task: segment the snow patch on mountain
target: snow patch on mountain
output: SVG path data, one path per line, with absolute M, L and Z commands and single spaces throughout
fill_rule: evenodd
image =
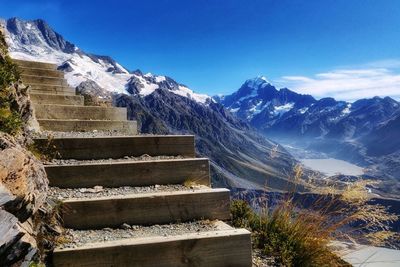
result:
M 157 83 L 159 83 L 165 81 L 166 81 L 166 80 L 165 76 L 156 76 L 155 79 Z
M 72 71 L 66 73 L 65 76 L 68 82 L 71 87 L 77 87 L 81 83 L 87 80 L 93 80 L 102 87 L 109 91 L 117 92 L 122 93 L 126 92 L 125 87 L 131 75 L 127 74 L 111 73 L 106 70 L 110 68 L 110 65 L 100 60 L 98 64 L 91 60 L 88 56 L 84 55 L 79 55 L 73 54 L 71 58 L 66 61 L 72 69 Z
M 300 114 L 304 114 L 308 111 L 309 107 L 306 107 L 302 108 L 298 110 L 300 113 Z
M 351 108 L 352 104 L 350 103 L 348 103 L 345 109 L 342 110 L 342 114 L 346 115 L 351 113 Z
M 287 103 L 283 105 L 277 106 L 274 107 L 273 114 L 277 116 L 281 116 L 285 113 L 289 111 L 293 108 L 295 103 L 291 102 L 292 103 Z
M 195 93 L 190 89 L 184 86 L 180 85 L 178 88 L 180 89 L 176 91 L 171 91 L 174 93 L 183 96 L 187 97 L 201 103 L 205 104 L 207 101 L 212 99 L 207 95 L 203 94 L 199 94 Z

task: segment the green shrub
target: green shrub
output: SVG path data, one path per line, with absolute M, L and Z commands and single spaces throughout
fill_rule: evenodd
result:
M 8 108 L 0 108 L 0 131 L 6 132 L 7 133 L 13 135 L 17 134 L 20 130 L 22 125 L 22 121 L 20 116 L 16 111 L 12 111 Z
M 0 131 L 2 131 L 13 135 L 17 134 L 20 130 L 22 125 L 22 120 L 20 115 L 16 107 L 15 93 L 12 91 L 16 89 L 12 85 L 18 81 L 20 77 L 20 74 L 17 68 L 16 64 L 13 63 L 11 59 L 7 54 L 7 50 L 5 40 L 0 30 Z
M 253 220 L 253 216 L 255 216 L 255 214 L 251 208 L 245 201 L 241 200 L 236 200 L 231 202 L 231 208 L 232 224 L 237 227 L 244 228 L 250 228 L 250 225 Z

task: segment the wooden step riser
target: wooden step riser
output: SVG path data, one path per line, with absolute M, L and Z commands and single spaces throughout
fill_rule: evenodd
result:
M 30 98 L 34 104 L 49 104 L 68 105 L 83 106 L 84 104 L 84 100 L 83 96 L 74 95 L 74 96 L 63 95 L 47 94 L 40 94 L 30 93 Z
M 38 89 L 34 89 L 30 88 L 30 93 L 37 94 L 49 94 L 60 95 L 75 96 L 76 94 L 75 90 L 71 88 L 64 87 L 64 88 L 55 89 L 51 89 L 47 90 L 47 88 Z
M 104 107 L 82 106 L 55 105 L 48 105 L 34 104 L 35 112 L 37 119 L 46 119 L 69 120 L 113 120 L 120 121 L 127 120 L 127 112 L 126 108 L 108 108 Z
M 44 85 L 30 84 L 29 87 L 30 89 L 30 93 L 45 94 L 56 94 L 76 95 L 76 90 L 73 88 L 66 86 L 62 86 Z
M 32 83 L 33 84 L 29 84 L 30 89 L 33 90 L 51 91 L 71 91 L 75 92 L 75 89 L 71 87 L 67 86 L 51 85 L 42 84 L 38 84 Z
M 50 185 L 61 188 L 87 188 L 99 185 L 106 187 L 141 186 L 175 184 L 190 184 L 190 183 L 210 186 L 209 163 L 208 159 L 186 159 L 182 160 L 173 160 L 147 161 L 122 163 L 122 162 L 106 164 L 107 163 L 98 164 L 47 166 L 45 168 Z
M 124 223 L 132 225 L 145 225 L 164 224 L 176 222 L 184 222 L 201 219 L 220 220 L 226 220 L 230 219 L 230 197 L 229 190 L 223 189 L 206 189 L 208 190 L 185 191 L 158 193 L 137 194 L 103 199 L 83 200 L 69 200 L 64 202 L 63 207 L 62 219 L 65 227 L 75 229 L 99 229 L 107 227 L 119 227 Z
M 138 135 L 137 121 L 109 121 L 87 120 L 45 120 L 39 119 L 38 121 L 41 128 L 43 130 L 59 132 L 88 132 L 96 130 L 99 131 L 114 131 L 120 134 L 133 135 Z
M 129 267 L 188 267 L 192 266 L 201 267 L 251 267 L 251 237 L 248 231 L 240 229 L 241 230 L 219 231 L 205 233 L 191 234 L 169 237 L 161 237 L 134 239 L 114 242 L 109 242 L 88 247 L 71 249 L 56 250 L 53 255 L 53 265 L 59 267 L 69 267 L 73 266 L 78 267 L 104 267 L 108 266 Z
M 28 68 L 38 68 L 43 69 L 56 70 L 57 68 L 57 64 L 48 63 L 42 62 L 38 62 L 21 60 L 13 59 L 14 63 L 16 63 L 18 66 Z
M 50 77 L 36 76 L 26 75 L 22 74 L 21 77 L 22 82 L 29 85 L 31 84 L 42 85 L 47 85 L 64 86 L 68 86 L 68 85 L 67 81 L 63 78 L 54 78 Z
M 188 158 L 195 158 L 194 136 L 138 136 L 136 137 L 106 137 L 84 138 L 55 138 L 50 140 L 43 138 L 35 139 L 35 144 L 43 151 L 49 150 L 48 147 L 53 147 L 56 153 L 52 153 L 55 157 L 65 159 L 87 160 L 96 159 L 121 158 L 125 156 L 141 156 L 145 154 L 152 156 L 158 156 L 162 155 L 171 156 L 182 156 Z
M 43 69 L 37 68 L 28 68 L 20 67 L 19 70 L 20 70 L 22 75 L 27 75 L 40 76 L 58 78 L 64 78 L 64 73 L 60 71 L 56 70 Z

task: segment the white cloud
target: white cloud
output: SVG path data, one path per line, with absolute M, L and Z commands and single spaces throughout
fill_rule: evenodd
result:
M 329 96 L 341 100 L 353 101 L 362 98 L 368 98 L 376 96 L 390 96 L 400 100 L 400 60 L 392 59 L 394 60 L 386 60 L 369 63 L 362 66 L 350 68 L 342 68 L 323 73 L 318 73 L 311 77 L 301 76 L 285 76 L 277 83 L 301 93 L 310 94 L 318 98 Z

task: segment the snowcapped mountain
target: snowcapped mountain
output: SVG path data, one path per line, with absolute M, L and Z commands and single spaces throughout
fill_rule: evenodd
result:
M 114 105 L 120 107 L 127 107 L 129 119 L 136 119 L 141 133 L 172 134 L 194 134 L 196 138 L 196 148 L 200 156 L 210 157 L 212 169 L 212 178 L 214 185 L 221 185 L 235 188 L 264 189 L 266 183 L 272 189 L 279 189 L 286 188 L 296 161 L 282 146 L 258 134 L 246 123 L 236 118 L 220 104 L 216 102 L 206 95 L 196 93 L 188 87 L 179 83 L 167 76 L 161 76 L 148 73 L 144 75 L 140 70 L 130 71 L 109 57 L 90 54 L 83 51 L 54 31 L 42 20 L 25 21 L 15 18 L 0 22 L 6 26 L 7 39 L 11 56 L 15 58 L 56 63 L 59 67 L 64 72 L 70 86 L 75 87 L 77 91 L 103 98 L 112 99 Z
M 139 71 L 131 73 L 125 68 L 108 56 L 100 56 L 84 52 L 75 45 L 67 41 L 59 34 L 52 30 L 48 24 L 42 20 L 25 21 L 15 18 L 2 22 L 5 26 L 7 33 L 7 41 L 9 45 L 9 51 L 11 56 L 16 59 L 34 60 L 38 61 L 51 62 L 60 65 L 60 69 L 66 71 L 66 78 L 70 86 L 75 87 L 87 80 L 92 80 L 109 92 L 126 93 L 134 79 L 136 86 L 136 93 L 143 96 L 149 95 L 157 89 L 164 83 L 168 83 L 173 79 L 167 79 L 167 77 L 155 75 L 149 73 L 144 75 Z M 192 90 L 183 85 L 174 82 L 174 86 L 170 86 L 169 90 L 173 93 L 190 98 L 200 103 L 205 104 L 212 99 L 206 95 L 194 93 Z
M 213 98 L 239 117 L 271 137 L 320 138 L 353 139 L 364 135 L 368 133 L 380 124 L 389 119 L 400 107 L 399 103 L 389 97 L 382 98 L 376 97 L 369 99 L 362 99 L 352 103 L 341 101 L 337 101 L 332 98 L 324 98 L 317 100 L 311 96 L 299 94 L 286 88 L 278 89 L 274 86 L 264 77 L 258 77 L 247 81 L 234 93 L 227 96 L 221 96 Z

